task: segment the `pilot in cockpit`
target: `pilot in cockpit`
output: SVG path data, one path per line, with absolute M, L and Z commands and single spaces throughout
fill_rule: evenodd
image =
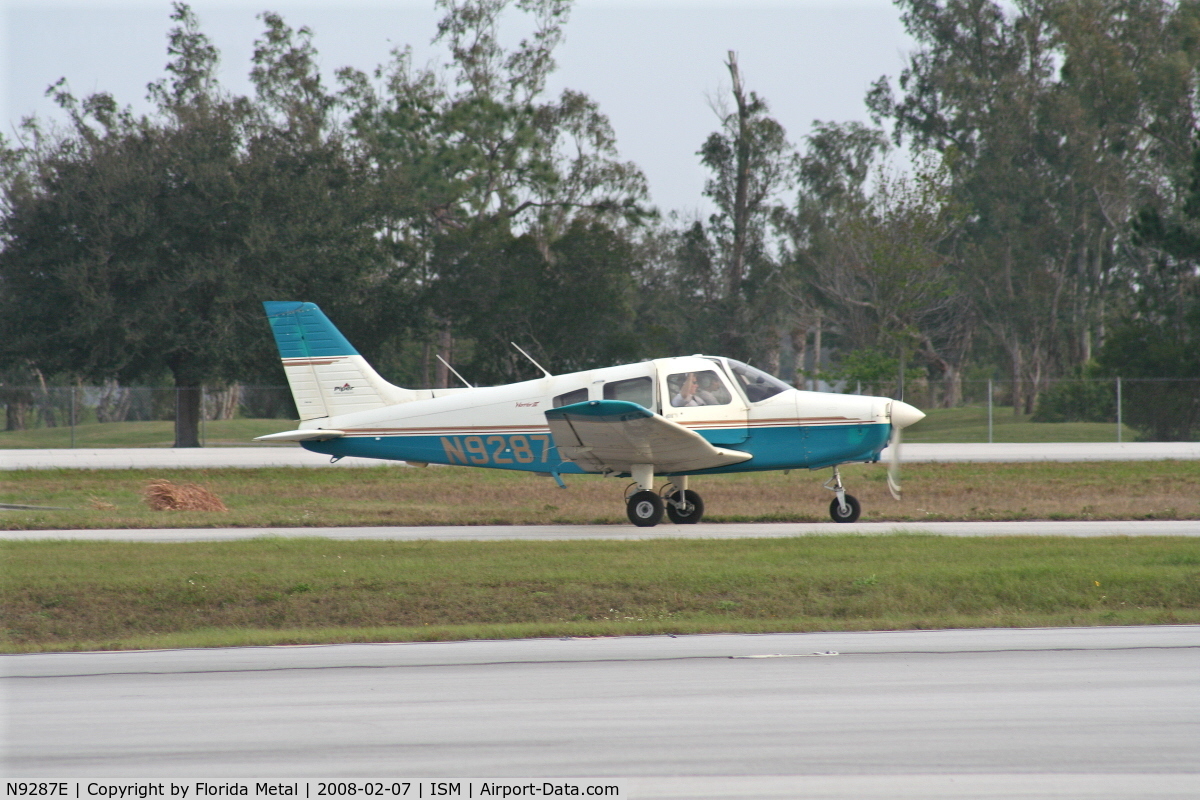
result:
M 684 407 L 722 404 L 721 400 L 709 390 L 711 383 L 706 387 L 702 388 L 697 373 L 692 372 L 683 376 L 683 381 L 678 390 L 672 397 L 671 402 L 672 407 Z

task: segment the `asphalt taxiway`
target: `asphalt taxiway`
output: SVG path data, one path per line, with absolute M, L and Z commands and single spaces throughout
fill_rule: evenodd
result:
M 3 764 L 6 780 L 171 781 L 331 781 L 592 779 L 620 786 L 625 798 L 810 797 L 849 798 L 1193 798 L 1200 783 L 1200 626 L 734 635 L 355 645 L 0 656 L 8 726 Z
M 797 523 L 661 524 L 652 528 L 638 528 L 631 525 L 544 525 L 331 527 L 195 528 L 52 530 L 0 530 L 0 540 L 107 540 L 157 542 L 224 541 L 269 537 L 316 537 L 341 540 L 364 539 L 382 540 L 491 541 L 520 540 L 542 541 L 603 539 L 610 540 L 649 540 L 673 538 L 728 539 L 745 538 L 775 538 L 812 535 L 865 535 L 930 534 L 948 536 L 1175 536 L 1200 537 L 1200 520 L 1132 520 L 1034 521 Z

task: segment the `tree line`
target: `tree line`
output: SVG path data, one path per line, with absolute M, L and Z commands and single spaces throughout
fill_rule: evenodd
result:
M 312 31 L 265 12 L 251 67 L 252 94 L 234 95 L 216 79 L 219 54 L 186 3 L 174 4 L 165 76 L 148 86 L 153 111 L 138 115 L 104 92 L 77 99 L 63 81 L 50 89 L 67 122 L 24 121 L 14 139 L 0 139 L 0 380 L 9 386 L 71 379 L 180 386 L 176 445 L 195 445 L 201 385 L 281 382 L 281 372 L 258 301 L 289 298 L 317 300 L 382 372 L 403 386 L 449 385 L 440 356 L 479 384 L 533 377 L 512 341 L 560 372 L 668 355 L 708 351 L 746 360 L 790 381 L 843 380 L 899 392 L 907 379 L 936 387 L 939 403 L 957 404 L 965 377 L 1010 378 L 1015 410 L 1032 411 L 1055 379 L 1063 376 L 1200 377 L 1200 139 L 1200 0 L 942 0 L 896 0 L 916 47 L 899 76 L 881 76 L 864 98 L 874 124 L 818 121 L 794 144 L 729 53 L 730 89 L 706 141 L 687 144 L 710 174 L 703 190 L 714 211 L 705 219 L 687 219 L 649 207 L 646 180 L 637 165 L 621 160 L 612 126 L 596 103 L 578 91 L 547 91 L 571 0 L 437 0 L 445 67 L 419 67 L 406 47 L 370 73 L 344 68 L 330 87 L 320 75 Z M 1200 400 L 1185 392 L 1172 407 L 1190 435 L 1200 424 Z M 514 47 L 502 46 L 501 27 L 518 17 L 528 32 Z

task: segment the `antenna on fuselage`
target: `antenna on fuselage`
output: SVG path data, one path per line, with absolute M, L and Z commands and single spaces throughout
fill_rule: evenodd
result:
M 469 388 L 476 388 L 464 378 L 444 359 L 440 355 L 435 353 L 435 357 L 444 365 L 461 381 Z
M 535 366 L 544 373 L 547 378 L 553 377 L 553 375 L 543 367 L 519 346 L 514 343 L 510 342 L 510 344 L 529 360 Z

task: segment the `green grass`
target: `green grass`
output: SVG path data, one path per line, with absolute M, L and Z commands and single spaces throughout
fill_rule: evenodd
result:
M 993 442 L 1002 443 L 1083 442 L 1115 442 L 1117 438 L 1116 423 L 1042 423 L 1030 421 L 1030 415 L 1014 415 L 1012 407 L 995 406 L 993 410 Z M 988 443 L 988 414 L 986 406 L 969 406 L 950 409 L 924 409 L 927 417 L 904 431 L 904 441 L 916 443 Z M 1138 432 L 1128 426 L 1122 426 L 1122 442 L 1137 441 Z
M 997 407 L 993 411 L 993 442 L 1108 442 L 1116 440 L 1116 425 L 1107 423 L 1030 423 L 1028 415 L 1014 415 L 1011 407 Z M 988 442 L 986 407 L 963 407 L 951 409 L 925 409 L 928 417 L 905 431 L 905 441 L 927 443 Z M 173 423 L 168 421 L 147 422 L 91 423 L 75 426 L 75 446 L 82 448 L 132 447 L 171 447 L 174 440 Z M 297 423 L 287 420 L 257 419 L 237 419 L 205 423 L 204 435 L 208 446 L 251 446 L 255 436 L 294 429 Z M 66 448 L 71 446 L 71 432 L 67 427 L 0 432 L 0 449 L 39 448 Z M 1125 425 L 1122 436 L 1123 441 L 1136 441 L 1137 432 Z
M 0 582 L 5 652 L 364 641 L 401 641 L 542 636 L 1123 624 L 1200 623 L 1200 553 L 1194 541 L 1171 538 L 1020 538 L 954 539 L 912 534 L 875 537 L 837 536 L 784 539 L 545 542 L 415 542 L 269 538 L 227 543 L 4 542 Z
M 145 421 L 112 423 L 86 423 L 74 426 L 75 448 L 109 448 L 172 447 L 174 442 L 174 423 L 170 421 Z M 288 420 L 264 419 L 236 419 L 205 422 L 202 432 L 206 446 L 266 446 L 251 441 L 257 436 L 295 429 L 298 423 Z M 0 449 L 54 449 L 71 447 L 71 427 L 62 426 L 51 428 L 39 428 L 17 431 L 0 431 Z
M 1193 538 L 1020 538 L 964 539 L 899 535 L 720 541 L 665 539 L 637 542 L 396 542 L 269 538 L 227 543 L 6 542 L 0 545 L 0 649 L 11 651 L 221 646 L 366 641 L 405 641 L 544 636 L 1121 624 L 1200 623 L 1200 548 Z M 380 468 L 220 470 L 32 470 L 0 473 L 0 502 L 72 506 L 66 511 L 0 511 L 0 524 L 9 529 L 270 526 L 356 525 L 495 524 L 578 522 L 626 524 L 620 497 L 626 481 L 571 476 L 567 492 L 536 476 L 465 468 Z M 906 467 L 904 502 L 889 499 L 883 465 L 856 465 L 844 471 L 852 491 L 864 502 L 864 518 L 910 521 L 946 519 L 1200 519 L 1200 461 L 1136 463 L 923 464 Z M 713 522 L 824 520 L 830 494 L 819 486 L 828 473 L 800 471 L 696 478 Z M 230 512 L 151 512 L 138 493 L 153 478 L 199 483 L 219 493 Z
M 36 529 L 204 527 L 318 527 L 352 525 L 607 524 L 628 525 L 621 496 L 629 480 L 568 475 L 568 490 L 559 489 L 552 480 L 524 473 L 456 467 L 413 468 L 384 466 L 368 468 L 287 468 L 183 470 L 24 470 L 0 472 L 0 503 L 64 509 L 0 511 L 0 529 Z M 887 491 L 885 465 L 848 465 L 842 472 L 849 491 L 861 501 L 864 521 L 1067 519 L 1200 519 L 1200 461 L 980 464 L 910 464 L 903 469 L 904 500 L 896 502 Z M 705 499 L 707 522 L 793 522 L 826 521 L 832 494 L 821 487 L 831 471 L 794 471 L 696 477 L 691 484 Z M 152 511 L 140 494 L 151 481 L 159 478 L 182 484 L 197 483 L 216 493 L 229 508 L 228 512 Z

